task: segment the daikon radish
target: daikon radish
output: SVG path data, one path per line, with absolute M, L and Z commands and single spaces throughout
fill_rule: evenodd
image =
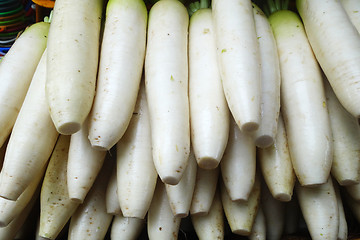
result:
M 20 229 L 22 227 L 29 216 L 38 198 L 38 195 L 34 195 L 31 199 L 22 210 L 16 218 L 15 218 L 6 226 L 0 228 L 0 239 L 3 240 L 13 240 Z
M 81 129 L 77 132 L 71 135 L 67 168 L 67 182 L 69 198 L 74 201 L 83 202 L 87 194 L 91 188 L 104 162 L 106 156 L 106 152 L 93 149 L 88 139 L 88 128 L 87 124 L 88 120 L 86 118 L 85 123 Z
M 326 183 L 311 188 L 302 186 L 298 182 L 295 186 L 296 192 L 301 210 L 303 216 L 312 239 L 314 240 L 321 239 L 337 239 L 339 228 L 339 216 L 338 205 L 335 190 L 330 176 Z
M 154 195 L 147 216 L 147 228 L 148 236 L 150 240 L 164 240 L 177 239 L 180 227 L 181 220 L 182 219 L 173 215 L 167 195 L 164 183 L 158 178 L 157 184 Z
M 188 30 L 189 18 L 188 13 L 185 7 L 181 2 L 172 0 L 161 0 L 152 6 L 149 13 L 147 47 L 145 61 L 145 79 L 146 91 L 149 109 L 153 152 L 153 160 L 157 171 L 161 179 L 165 183 L 175 185 L 179 182 L 183 174 L 187 164 L 190 151 L 190 130 L 188 88 Z
M 122 216 L 122 215 L 118 215 L 114 217 L 111 227 L 111 231 L 110 235 L 111 239 L 122 240 L 137 240 L 140 235 L 142 231 L 142 230 L 146 224 L 145 219 L 133 218 L 128 218 Z
M 68 240 L 92 240 L 104 239 L 113 218 L 113 215 L 107 213 L 106 208 L 106 188 L 110 175 L 110 171 L 115 163 L 110 161 L 107 161 L 102 168 L 93 185 L 86 197 L 83 203 L 79 206 L 71 217 L 69 228 L 68 236 Z
M 285 203 L 274 198 L 265 183 L 266 182 L 262 182 L 261 187 L 261 206 L 264 213 L 265 218 L 266 222 L 266 239 L 273 240 L 281 239 L 284 231 L 285 221 Z
M 215 194 L 210 208 L 207 214 L 203 215 L 196 214 L 191 216 L 191 220 L 196 233 L 199 240 L 218 239 L 216 240 L 224 239 L 225 231 L 225 224 L 224 213 L 221 200 L 220 191 L 218 190 Z
M 254 17 L 260 57 L 261 63 L 261 117 L 259 129 L 255 133 L 255 142 L 256 146 L 263 148 L 271 146 L 276 138 L 278 124 L 277 123 L 280 111 L 280 88 L 281 82 L 280 73 L 279 58 L 275 39 L 270 25 L 268 19 L 263 12 L 257 5 L 253 4 Z
M 53 124 L 49 114 L 45 94 L 45 90 L 46 54 L 45 50 L 37 67 L 22 106 L 20 110 L 7 145 L 3 166 L 1 171 L 0 192 L 0 196 L 12 200 L 16 200 L 32 181 L 41 173 L 42 169 L 46 164 L 53 150 L 55 144 L 58 137 L 58 133 Z
M 241 131 L 252 132 L 259 128 L 260 120 L 261 88 L 260 57 L 253 13 L 251 0 L 212 0 L 212 6 L 213 16 L 219 65 L 224 91 L 229 108 L 233 116 Z
M 107 186 L 106 193 L 106 205 L 107 213 L 114 215 L 122 215 L 118 195 L 117 176 L 117 170 L 118 169 L 114 168 L 111 173 L 111 175 Z
M 155 189 L 158 176 L 154 164 L 152 156 L 151 133 L 149 115 L 144 84 L 141 84 L 136 104 L 132 118 L 124 135 L 116 145 L 117 155 L 117 177 L 118 199 L 124 217 L 135 217 L 144 219 L 152 200 Z
M 46 47 L 49 28 L 50 24 L 43 22 L 39 22 L 32 25 L 26 29 L 12 45 L 10 49 L 1 60 L 0 69 L 0 80 L 1 84 L 0 91 L 0 106 L 1 110 L 0 119 L 0 147 L 2 146 L 10 134 L 32 79 L 41 57 Z
M 280 10 L 273 13 L 269 16 L 269 20 L 272 27 L 277 44 L 280 62 L 280 67 L 282 79 L 281 86 L 281 110 L 285 125 L 292 162 L 296 175 L 301 185 L 306 186 L 318 185 L 326 182 L 331 170 L 332 158 L 333 150 L 331 128 L 327 108 L 322 76 L 320 68 L 313 54 L 311 47 L 309 43 L 301 20 L 297 14 L 288 10 Z
M 340 187 L 339 184 L 335 181 L 333 181 L 334 188 L 335 190 L 338 207 L 339 215 L 339 229 L 337 239 L 340 240 L 344 240 L 348 239 L 348 226 L 345 213 L 342 199 L 340 191 Z
M 80 130 L 83 123 L 90 112 L 95 94 L 95 88 L 98 66 L 100 39 L 100 29 L 104 0 L 83 1 L 59 0 L 54 4 L 51 26 L 49 30 L 48 47 L 46 91 L 47 100 L 51 117 L 59 133 L 66 135 L 72 134 Z
M 222 158 L 228 140 L 229 130 L 229 122 L 230 112 L 225 97 L 218 66 L 212 14 L 211 8 L 201 8 L 192 15 L 190 19 L 189 30 L 189 88 L 191 139 L 193 148 L 198 165 L 202 168 L 207 169 L 213 169 L 217 167 Z
M 168 199 L 172 212 L 175 217 L 183 218 L 187 217 L 189 213 L 194 191 L 195 187 L 196 178 L 197 172 L 197 163 L 193 151 L 191 150 L 188 164 L 182 177 L 179 183 L 176 185 L 165 184 L 166 194 L 167 192 Z
M 229 195 L 230 199 L 234 201 L 239 200 L 247 200 L 252 190 L 255 179 L 256 167 L 256 145 L 255 147 L 253 136 L 241 131 L 238 126 L 232 118 L 230 125 L 229 139 L 223 158 L 220 163 L 220 167 L 223 181 Z
M 330 85 L 326 79 L 324 79 L 324 83 L 327 99 L 327 103 L 332 131 L 334 152 L 333 153 L 333 161 L 331 171 L 331 173 L 340 185 L 351 185 L 359 183 L 360 177 L 360 127 L 357 119 L 346 110 L 341 104 L 334 93 Z
M 215 168 L 210 170 L 206 169 L 202 169 L 202 168 L 198 166 L 196 174 L 195 186 L 194 190 L 191 204 L 190 209 L 190 215 L 198 215 L 200 216 L 208 214 L 214 198 L 218 184 L 219 175 L 220 167 Z
M 49 239 L 56 239 L 59 234 L 75 211 L 80 204 L 79 202 L 73 201 L 68 197 L 67 178 L 67 168 L 68 154 L 70 142 L 70 135 L 60 135 L 53 152 L 50 158 L 43 182 L 40 195 L 40 220 L 39 235 L 44 238 Z
M 358 32 L 360 32 L 360 2 L 357 0 L 342 0 L 340 1 L 342 5 L 350 19 L 353 25 L 354 25 Z
M 257 214 L 254 222 L 253 225 L 251 234 L 249 235 L 249 239 L 252 240 L 266 240 L 266 222 L 265 218 L 264 213 L 261 206 L 260 206 L 257 212 Z
M 273 197 L 278 200 L 283 201 L 290 201 L 292 198 L 296 177 L 294 172 L 288 147 L 287 137 L 283 120 L 280 113 L 278 121 L 277 133 L 274 140 L 274 144 L 266 148 L 259 148 L 257 152 L 259 165 L 264 179 Z
M 39 196 L 40 192 L 40 183 L 43 178 L 45 171 L 47 166 L 45 165 L 41 171 L 33 180 L 25 190 L 19 197 L 19 198 L 14 201 L 3 198 L 0 198 L 0 228 L 5 227 L 18 216 L 29 203 L 33 197 L 37 198 Z
M 111 0 L 107 3 L 106 16 L 99 63 L 99 71 L 97 81 L 96 93 L 90 116 L 89 139 L 93 148 L 101 150 L 108 150 L 116 144 L 123 135 L 129 123 L 133 113 L 139 89 L 143 68 L 145 54 L 147 19 L 147 10 L 144 1 L 140 0 Z
M 257 213 L 260 203 L 260 197 L 261 185 L 260 180 L 258 174 L 254 183 L 253 188 L 249 197 L 247 201 L 232 201 L 224 185 L 223 181 L 221 181 L 221 187 L 220 185 L 222 203 L 226 218 L 231 230 L 235 234 L 245 236 L 250 236 L 252 229 Z
M 342 6 L 340 0 L 320 1 L 297 0 L 295 4 L 300 15 L 305 28 L 307 37 L 310 43 L 314 53 L 320 65 L 328 79 L 338 99 L 348 112 L 357 118 L 360 118 L 360 111 L 359 107 L 360 101 L 360 95 L 357 93 L 360 86 L 360 66 L 358 63 L 360 60 L 360 35 L 350 20 L 345 10 Z

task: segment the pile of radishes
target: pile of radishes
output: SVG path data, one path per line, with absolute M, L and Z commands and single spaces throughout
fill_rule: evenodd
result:
M 250 0 L 212 0 L 210 7 L 202 0 L 197 11 L 190 15 L 183 3 L 177 0 L 159 0 L 148 10 L 143 0 L 98 0 L 84 1 L 56 0 L 50 22 L 40 22 L 32 25 L 20 36 L 0 63 L 0 157 L 3 161 L 0 177 L 0 240 L 13 239 L 39 199 L 40 205 L 35 239 L 57 239 L 65 230 L 67 239 L 104 239 L 106 235 L 114 239 L 137 239 L 145 227 L 149 239 L 159 240 L 178 239 L 181 223 L 189 221 L 199 239 L 224 239 L 227 227 L 234 234 L 254 239 L 279 239 L 286 234 L 295 234 L 302 218 L 312 239 L 347 239 L 349 234 L 344 204 L 352 210 L 351 214 L 360 222 L 360 72 L 360 0 L 296 0 L 297 11 L 281 10 L 283 2 L 276 0 L 267 17 L 261 9 Z

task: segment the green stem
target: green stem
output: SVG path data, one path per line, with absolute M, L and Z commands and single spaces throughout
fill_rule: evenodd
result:
M 199 1 L 194 2 L 190 3 L 187 9 L 190 17 L 198 10 L 200 9 L 200 5 Z
M 51 23 L 52 18 L 53 14 L 53 10 L 52 9 L 49 15 L 50 16 L 45 16 L 44 18 L 44 22 Z
M 200 0 L 200 9 L 205 8 L 209 8 L 209 0 Z

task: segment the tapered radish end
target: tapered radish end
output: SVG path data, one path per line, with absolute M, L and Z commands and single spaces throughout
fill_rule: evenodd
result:
M 194 211 L 190 211 L 191 216 L 201 217 L 205 216 L 209 214 L 209 211 L 202 210 L 196 211 L 198 210 L 192 210 Z
M 185 212 L 181 213 L 178 213 L 174 214 L 174 217 L 179 218 L 186 218 L 188 215 L 188 213 L 183 213 Z
M 159 176 L 163 183 L 171 185 L 176 185 L 180 182 L 181 178 L 181 176 L 161 176 L 159 173 Z
M 76 203 L 82 204 L 84 200 L 85 199 L 75 197 L 71 197 L 70 200 Z
M 8 226 L 9 222 L 5 221 L 0 221 L 0 228 L 3 228 Z
M 198 165 L 200 168 L 209 170 L 214 169 L 219 165 L 219 161 L 217 159 L 210 157 L 200 157 L 202 158 L 198 158 L 197 161 Z
M 67 122 L 56 126 L 58 132 L 63 135 L 71 135 L 77 132 L 81 129 L 81 124 L 78 122 Z
M 251 234 L 251 230 L 247 229 L 235 229 L 237 230 L 232 230 L 233 233 L 237 235 L 244 236 L 249 236 Z
M 338 185 L 344 186 L 348 186 L 352 185 L 359 184 L 359 183 L 360 182 L 355 179 L 341 179 L 343 180 L 338 180 L 336 181 L 340 184 Z
M 268 135 L 262 135 L 255 139 L 255 144 L 257 147 L 264 148 L 270 147 L 274 142 L 274 138 L 272 136 Z
M 278 200 L 284 202 L 288 202 L 292 199 L 292 195 L 287 193 L 277 193 L 279 194 L 275 194 L 273 197 Z
M 259 126 L 259 123 L 255 122 L 246 122 L 248 123 L 240 124 L 240 130 L 243 132 L 253 132 L 257 130 L 258 130 Z
M 7 181 L 2 181 L 0 184 L 0 197 L 7 199 L 7 200 L 16 201 L 25 189 L 27 187 L 23 187 L 18 184 L 15 184 L 15 185 Z
M 99 145 L 101 144 L 99 143 L 95 143 L 91 142 L 91 146 L 94 150 L 101 151 L 108 151 L 111 149 L 106 146 Z

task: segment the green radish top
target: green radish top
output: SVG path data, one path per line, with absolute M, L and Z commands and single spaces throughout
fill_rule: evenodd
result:
M 299 16 L 299 15 L 292 11 L 288 10 L 280 10 L 271 14 L 268 19 L 273 30 L 274 34 L 275 34 L 280 37 L 290 37 L 294 36 L 296 32 L 301 31 L 299 32 L 304 32 L 304 28 L 301 20 Z
M 189 4 L 187 8 L 188 10 L 189 15 L 190 17 L 196 12 L 201 9 L 208 9 L 209 7 L 209 0 L 202 0 L 194 2 L 193 2 Z
M 143 12 L 143 16 L 147 18 L 147 16 L 148 12 L 145 4 L 143 0 L 109 0 L 107 4 L 106 11 L 107 12 L 108 12 L 115 8 L 116 9 L 120 7 L 127 9 L 128 8 L 134 9 L 138 9 Z

